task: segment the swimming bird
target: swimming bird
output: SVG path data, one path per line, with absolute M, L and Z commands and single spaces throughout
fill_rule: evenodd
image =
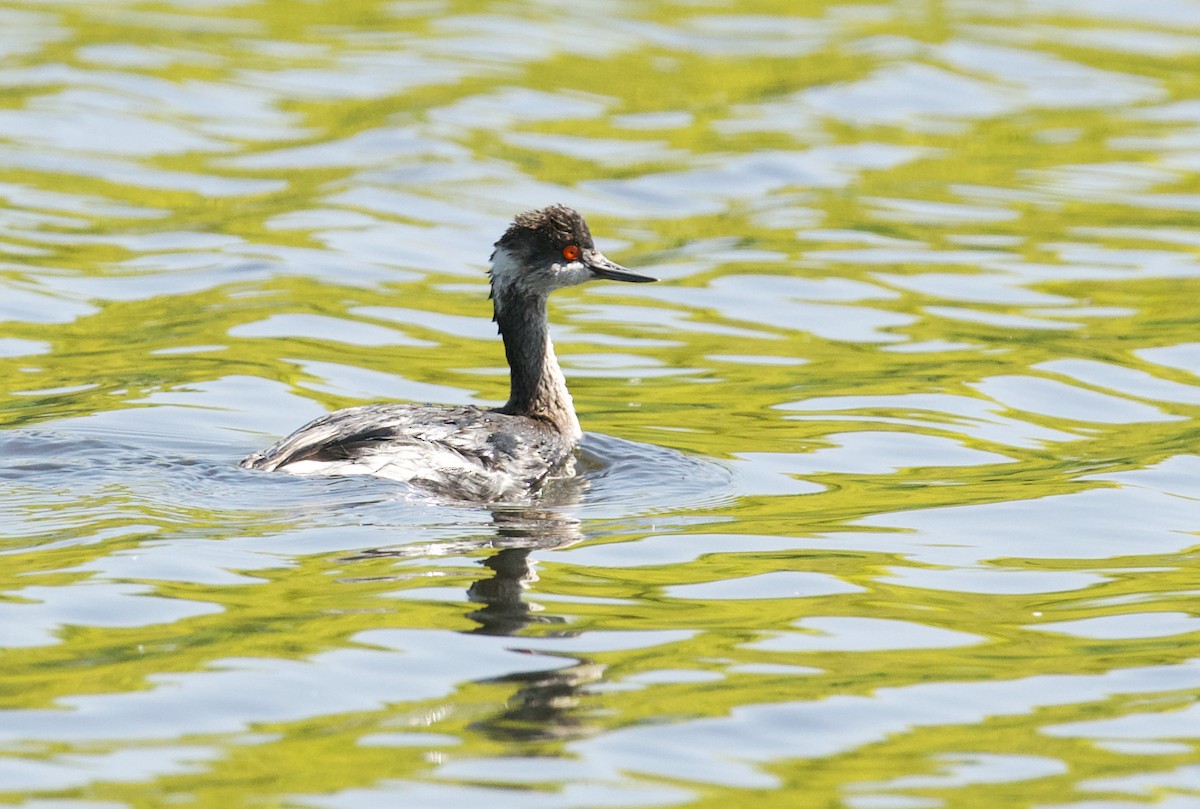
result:
M 494 246 L 489 274 L 494 314 L 510 370 L 510 397 L 501 408 L 396 404 L 374 404 L 341 409 L 316 419 L 270 447 L 244 458 L 239 465 L 251 469 L 337 476 L 363 474 L 396 480 L 454 499 L 495 502 L 518 500 L 535 493 L 548 478 L 569 474 L 582 431 L 548 332 L 547 298 L 552 291 L 597 279 L 640 283 L 657 281 L 613 262 L 596 249 L 587 224 L 581 215 L 567 206 L 556 205 L 519 214 Z

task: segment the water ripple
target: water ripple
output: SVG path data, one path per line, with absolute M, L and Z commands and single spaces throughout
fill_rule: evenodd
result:
M 120 806 L 235 793 L 244 801 L 345 807 L 476 802 L 505 807 L 745 802 L 852 807 L 1186 801 L 1195 782 L 1194 719 L 1200 345 L 1196 340 L 1199 105 L 1192 90 L 1200 7 L 1194 0 L 778 6 L 525 1 L 479 8 L 444 2 L 179 3 L 162 5 L 10 2 L 0 9 L 0 416 L 0 648 L 0 800 L 31 805 L 79 798 Z M 503 402 L 509 380 L 487 300 L 486 258 L 516 210 L 554 202 L 581 208 L 606 255 L 665 280 L 656 286 L 590 285 L 551 298 L 552 331 L 586 434 L 575 476 L 516 509 L 446 502 L 383 481 L 249 474 L 236 460 L 318 414 L 363 401 Z

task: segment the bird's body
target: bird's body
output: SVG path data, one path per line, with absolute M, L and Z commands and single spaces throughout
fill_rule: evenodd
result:
M 548 478 L 571 472 L 574 450 L 583 435 L 549 336 L 546 303 L 550 291 L 597 278 L 637 282 L 656 280 L 620 267 L 595 250 L 587 225 L 578 213 L 561 205 L 520 214 L 495 246 L 490 276 L 495 316 L 510 367 L 511 392 L 508 402 L 499 409 L 392 404 L 355 406 L 322 416 L 268 448 L 244 458 L 242 467 L 306 474 L 339 475 L 368 474 L 399 481 L 454 498 L 481 501 L 516 500 L 535 492 Z
M 297 474 L 346 475 L 367 474 L 407 483 L 461 499 L 484 501 L 503 501 L 517 498 L 539 487 L 548 478 L 567 471 L 575 443 L 540 420 L 472 407 L 446 407 L 389 404 L 352 407 L 322 416 L 270 448 L 246 458 L 242 466 L 266 470 L 280 469 Z

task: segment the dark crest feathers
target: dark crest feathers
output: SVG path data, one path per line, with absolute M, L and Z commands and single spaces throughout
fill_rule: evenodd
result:
M 521 240 L 531 240 L 548 249 L 559 249 L 569 244 L 576 244 L 583 248 L 594 247 L 588 226 L 582 216 L 571 208 L 558 203 L 545 208 L 528 211 L 518 214 L 504 235 L 496 242 L 494 246 L 511 245 Z

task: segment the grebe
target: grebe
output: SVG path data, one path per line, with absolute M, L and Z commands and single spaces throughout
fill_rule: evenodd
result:
M 547 298 L 553 290 L 598 279 L 643 283 L 658 280 L 613 263 L 595 248 L 588 226 L 580 214 L 569 207 L 558 205 L 519 214 L 494 247 L 489 275 L 494 314 L 510 369 L 511 397 L 499 409 L 398 404 L 357 406 L 336 411 L 314 420 L 272 446 L 242 459 L 240 467 L 332 476 L 367 474 L 404 482 L 452 498 L 481 501 L 504 501 L 524 498 L 557 473 L 567 474 L 582 432 L 548 333 Z

